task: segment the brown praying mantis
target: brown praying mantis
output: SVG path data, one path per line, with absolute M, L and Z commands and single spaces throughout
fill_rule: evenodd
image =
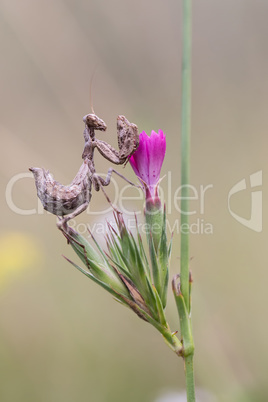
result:
M 68 230 L 67 222 L 83 212 L 88 206 L 92 195 L 91 191 L 93 186 L 96 191 L 102 189 L 109 203 L 112 204 L 102 187 L 109 185 L 111 178 L 113 172 L 125 179 L 128 183 L 133 184 L 123 176 L 112 168 L 108 170 L 106 180 L 99 176 L 96 172 L 94 161 L 94 152 L 96 147 L 104 158 L 117 165 L 126 164 L 129 158 L 135 151 L 139 144 L 139 137 L 137 125 L 129 122 L 124 116 L 119 115 L 117 119 L 118 151 L 109 144 L 96 138 L 95 135 L 95 130 L 106 131 L 107 127 L 104 121 L 93 113 L 84 116 L 85 127 L 84 134 L 85 144 L 82 156 L 84 161 L 75 177 L 69 186 L 65 186 L 53 179 L 53 176 L 46 170 L 42 168 L 30 168 L 29 170 L 33 173 L 37 190 L 37 194 L 43 205 L 44 209 L 55 215 L 59 218 L 57 225 L 61 230 Z

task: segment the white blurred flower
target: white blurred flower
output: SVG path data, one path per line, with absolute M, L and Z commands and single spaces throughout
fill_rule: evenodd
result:
M 157 398 L 154 402 L 187 402 L 186 392 L 182 392 L 170 391 L 163 394 Z M 196 389 L 196 402 L 217 402 L 216 398 L 211 394 L 204 390 L 200 389 Z

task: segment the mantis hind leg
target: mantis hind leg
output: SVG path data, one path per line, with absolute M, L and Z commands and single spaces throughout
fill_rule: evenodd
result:
M 104 179 L 96 173 L 92 175 L 92 183 L 95 190 L 95 191 L 99 191 L 101 189 L 106 199 L 114 211 L 121 213 L 113 204 L 109 197 L 104 189 L 104 186 L 110 185 L 109 184 L 111 180 L 111 173 L 109 173 L 110 169 L 109 170 L 106 179 Z
M 87 209 L 90 200 L 87 200 L 81 205 L 72 213 L 62 218 L 58 216 L 58 218 L 57 227 L 62 231 L 68 232 L 68 227 L 67 222 L 72 219 L 73 219 Z

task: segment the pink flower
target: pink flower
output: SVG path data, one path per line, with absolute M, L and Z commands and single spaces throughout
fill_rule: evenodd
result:
M 135 173 L 140 180 L 146 194 L 146 201 L 150 200 L 153 202 L 160 202 L 157 189 L 160 178 L 160 174 L 166 150 L 166 137 L 161 129 L 159 132 L 152 131 L 150 137 L 143 131 L 140 135 L 140 142 L 138 147 L 135 153 L 130 157 L 129 161 Z

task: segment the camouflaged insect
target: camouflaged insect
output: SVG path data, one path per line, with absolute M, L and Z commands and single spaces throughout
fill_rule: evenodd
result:
M 44 209 L 59 217 L 66 216 L 58 221 L 58 227 L 66 230 L 68 221 L 74 218 L 86 209 L 91 199 L 92 183 L 95 190 L 98 191 L 101 187 L 110 205 L 111 202 L 102 187 L 109 185 L 113 171 L 132 185 L 134 185 L 123 176 L 110 167 L 105 180 L 96 173 L 94 161 L 94 151 L 96 147 L 101 155 L 114 164 L 126 164 L 129 158 L 135 151 L 139 143 L 138 129 L 136 125 L 130 122 L 123 116 L 118 116 L 117 121 L 117 126 L 119 151 L 115 150 L 110 144 L 95 138 L 95 130 L 106 131 L 107 127 L 104 121 L 94 114 L 89 114 L 83 117 L 85 124 L 84 137 L 85 141 L 84 150 L 82 156 L 84 161 L 73 181 L 67 186 L 65 186 L 55 180 L 51 174 L 46 169 L 33 167 L 29 169 L 33 173 L 37 190 L 37 194 L 43 205 Z

